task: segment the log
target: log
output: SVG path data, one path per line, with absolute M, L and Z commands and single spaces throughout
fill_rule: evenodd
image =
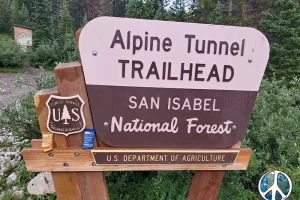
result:
M 58 86 L 58 90 L 61 96 L 69 96 L 78 95 L 82 98 L 85 103 L 83 110 L 84 117 L 86 121 L 86 128 L 93 128 L 93 123 L 91 115 L 90 108 L 86 91 L 86 87 L 81 64 L 77 62 L 73 62 L 71 63 L 61 64 L 57 66 L 54 70 L 56 77 L 56 81 Z M 103 172 L 77 172 L 78 182 L 82 196 L 83 200 L 87 199 L 92 200 L 101 198 L 103 200 L 108 200 L 109 198 L 106 182 Z M 82 147 L 83 141 L 83 135 L 84 134 L 80 133 L 70 135 L 65 139 L 67 139 L 67 143 L 66 147 Z M 98 145 L 97 143 L 95 139 L 94 146 L 97 147 Z
M 82 199 L 82 197 L 78 182 L 78 180 L 76 172 L 53 172 L 52 175 L 56 192 L 57 198 L 60 200 L 64 200 L 71 199 L 78 200 Z M 58 89 L 48 89 L 46 90 L 42 90 L 37 92 L 34 97 L 34 101 L 41 132 L 48 132 L 47 125 L 48 109 L 46 105 L 48 98 L 52 95 L 59 95 Z M 54 147 L 66 146 L 66 136 L 54 134 Z M 49 154 L 41 151 L 41 145 L 38 150 L 42 154 L 47 155 Z M 26 166 L 28 171 L 30 169 Z

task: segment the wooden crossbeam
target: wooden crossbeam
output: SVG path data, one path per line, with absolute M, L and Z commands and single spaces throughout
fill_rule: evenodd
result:
M 53 171 L 57 172 L 62 171 L 142 171 L 165 170 L 246 170 L 250 159 L 252 150 L 247 148 L 243 149 L 232 149 L 232 151 L 240 150 L 240 152 L 236 160 L 233 164 L 221 165 L 223 164 L 207 164 L 203 165 L 181 164 L 169 164 L 135 165 L 101 165 L 93 166 L 94 160 L 90 150 L 83 150 L 79 148 L 58 148 L 46 153 L 42 152 L 40 148 L 25 148 L 22 152 L 28 170 L 33 172 L 38 171 Z M 145 152 L 152 152 L 148 148 Z M 127 151 L 123 149 L 119 149 L 119 150 Z M 118 150 L 116 147 L 114 150 Z

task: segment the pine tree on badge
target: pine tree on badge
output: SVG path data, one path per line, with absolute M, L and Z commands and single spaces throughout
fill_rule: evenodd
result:
M 63 112 L 62 113 L 61 120 L 65 120 L 66 121 L 62 124 L 69 124 L 67 121 L 67 119 L 71 119 L 69 112 L 66 105 L 64 105 Z

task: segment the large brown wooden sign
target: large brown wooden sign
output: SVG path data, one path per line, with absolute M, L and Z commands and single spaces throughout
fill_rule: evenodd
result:
M 228 148 L 241 140 L 245 133 L 250 116 L 269 56 L 269 45 L 265 36 L 253 28 L 222 26 L 214 26 L 202 24 L 195 24 L 101 17 L 88 23 L 81 33 L 79 46 L 88 95 L 94 124 L 97 134 L 102 141 L 114 147 L 165 147 Z

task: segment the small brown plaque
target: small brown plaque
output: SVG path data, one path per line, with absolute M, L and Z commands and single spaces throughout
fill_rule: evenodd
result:
M 92 150 L 92 154 L 94 158 L 97 165 L 123 165 L 141 165 L 145 164 L 149 165 L 154 164 L 205 164 L 234 164 L 235 160 L 239 153 L 239 150 L 195 150 L 193 151 L 187 150 L 128 150 Z

